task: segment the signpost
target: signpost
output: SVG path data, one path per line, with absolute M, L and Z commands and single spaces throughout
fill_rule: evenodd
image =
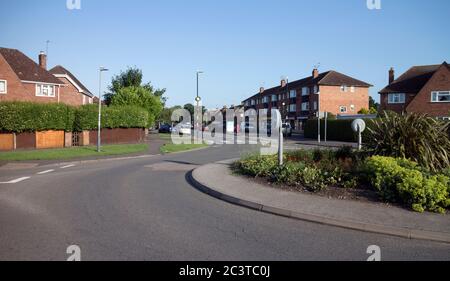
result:
M 353 131 L 357 133 L 358 133 L 358 150 L 361 150 L 362 148 L 362 132 L 364 132 L 366 128 L 366 124 L 364 120 L 360 119 L 357 119 L 353 121 L 351 125 Z

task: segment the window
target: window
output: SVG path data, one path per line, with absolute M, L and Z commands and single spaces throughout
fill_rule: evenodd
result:
M 345 106 L 340 106 L 340 113 L 347 113 L 347 107 Z
M 278 100 L 278 96 L 276 95 L 272 95 L 272 102 L 276 102 Z
M 7 92 L 7 81 L 5 80 L 0 80 L 0 94 L 6 94 Z
M 302 111 L 309 111 L 309 102 L 305 102 L 303 103 L 302 104 Z
M 355 111 L 355 105 L 352 105 L 351 104 L 350 109 L 352 112 Z
M 251 100 L 251 105 L 254 106 L 255 104 L 255 100 Z
M 342 85 L 341 88 L 341 92 L 348 92 L 348 86 L 344 85 Z
M 404 104 L 405 102 L 405 94 L 403 93 L 393 93 L 388 95 L 388 103 L 391 104 Z
M 268 97 L 267 96 L 263 98 L 263 103 L 268 103 Z
M 296 112 L 296 104 L 291 104 L 289 107 L 289 112 Z
M 302 96 L 308 96 L 310 93 L 310 89 L 307 87 L 303 87 L 302 90 Z
M 55 95 L 54 86 L 50 85 L 38 84 L 36 86 L 36 96 L 47 97 L 55 97 Z
M 290 90 L 289 96 L 291 97 L 289 98 L 296 98 L 297 97 L 297 93 L 296 90 Z
M 314 88 L 314 94 L 317 94 L 319 91 L 319 89 L 317 85 L 315 85 Z
M 318 110 L 318 104 L 316 100 L 313 105 L 314 110 Z
M 351 86 L 350 91 L 353 93 L 355 93 L 355 87 L 353 86 Z
M 432 102 L 438 103 L 439 102 L 450 102 L 450 91 L 434 91 L 436 92 L 432 92 Z

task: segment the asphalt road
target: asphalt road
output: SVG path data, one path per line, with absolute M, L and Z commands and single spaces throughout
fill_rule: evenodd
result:
M 383 260 L 450 260 L 450 245 L 425 241 L 411 240 L 343 229 L 289 219 L 234 206 L 203 194 L 188 183 L 187 174 L 198 165 L 236 157 L 241 153 L 236 146 L 223 146 L 188 153 L 118 161 L 97 162 L 66 167 L 37 167 L 12 171 L 0 170 L 0 183 L 23 177 L 32 177 L 14 184 L 0 184 L 0 260 L 67 260 L 66 248 L 70 245 L 78 245 L 81 249 L 82 260 L 163 260 L 213 260 L 230 261 L 253 260 L 350 260 L 365 261 L 369 256 L 366 252 L 369 245 L 379 245 Z

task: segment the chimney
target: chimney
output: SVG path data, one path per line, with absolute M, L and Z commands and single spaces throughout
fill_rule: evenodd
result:
M 287 86 L 287 84 L 286 79 L 282 79 L 281 82 L 281 87 L 283 88 Z
M 313 78 L 317 78 L 319 76 L 319 72 L 317 68 L 314 68 L 312 74 Z
M 393 67 L 391 67 L 389 71 L 389 84 L 392 84 L 394 82 L 395 78 L 395 72 Z
M 41 51 L 39 55 L 39 66 L 44 69 L 46 70 L 47 68 L 47 55 L 43 52 Z
M 262 94 L 264 93 L 265 89 L 264 87 L 260 87 L 259 93 Z

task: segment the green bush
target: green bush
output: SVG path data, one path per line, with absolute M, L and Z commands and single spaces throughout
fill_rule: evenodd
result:
M 262 156 L 256 155 L 258 156 L 252 156 L 242 159 L 244 160 L 239 161 L 234 164 L 234 169 L 240 173 L 254 177 L 271 177 L 273 169 L 275 169 L 278 164 L 277 157 L 273 156 Z
M 0 131 L 21 133 L 22 132 L 28 132 L 50 130 L 59 130 L 72 131 L 73 129 L 75 108 L 73 107 L 62 104 L 40 104 L 25 102 L 0 102 Z
M 443 213 L 450 204 L 449 189 L 450 191 L 450 178 L 444 175 L 430 175 L 424 171 L 415 162 L 403 159 L 379 156 L 375 156 L 367 159 L 365 165 L 365 170 L 370 183 L 380 194 L 384 199 L 390 202 L 400 202 L 406 204 L 416 211 L 421 212 L 426 210 Z
M 77 131 L 97 129 L 98 121 L 98 105 L 87 105 L 78 108 L 62 104 L 43 104 L 24 102 L 0 102 L 0 131 L 7 132 L 17 132 L 15 133 L 51 130 Z M 132 106 L 123 106 L 118 107 L 104 107 L 102 117 L 102 128 L 146 128 L 149 119 L 147 111 L 138 107 Z
M 371 155 L 375 155 L 388 156 L 396 158 L 403 158 L 410 159 L 418 163 L 422 166 L 434 172 L 438 172 L 450 166 L 450 139 L 448 135 L 449 123 L 445 122 L 420 114 L 411 113 L 404 116 L 393 113 L 385 112 L 383 118 L 379 120 L 375 120 L 368 128 L 365 140 L 365 147 Z
M 148 117 L 148 112 L 140 107 L 132 106 L 111 106 L 111 107 L 102 107 L 102 128 L 143 128 L 147 127 L 149 118 Z M 75 122 L 74 129 L 78 131 L 98 129 L 98 105 L 85 105 L 78 109 L 75 115 Z

